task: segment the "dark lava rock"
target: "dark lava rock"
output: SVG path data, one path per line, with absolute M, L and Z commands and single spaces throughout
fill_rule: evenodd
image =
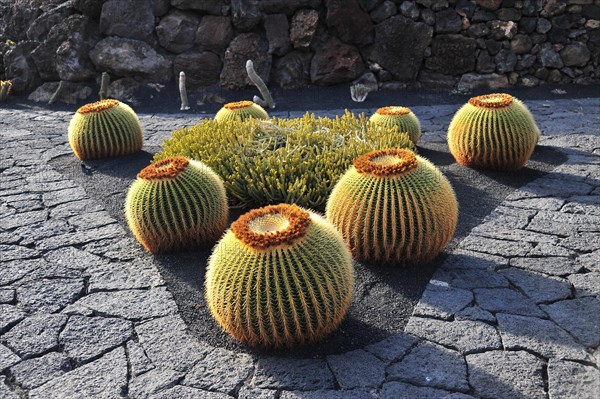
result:
M 332 33 L 344 42 L 363 46 L 372 43 L 373 39 L 373 26 L 370 16 L 360 8 L 357 0 L 326 0 L 325 4 L 327 8 L 326 23 Z
M 195 38 L 199 23 L 199 19 L 194 15 L 188 12 L 174 10 L 162 18 L 156 29 L 160 45 L 169 51 L 175 53 L 181 53 L 193 47 Z
M 268 41 L 255 33 L 245 33 L 239 35 L 232 40 L 225 53 L 224 60 L 224 64 L 220 76 L 220 85 L 226 89 L 235 90 L 242 89 L 251 84 L 246 71 L 246 64 L 247 60 L 252 60 L 254 64 L 254 68 L 261 78 L 267 83 L 271 67 L 271 56 L 268 52 Z
M 318 9 L 321 5 L 321 0 L 260 0 L 259 3 L 260 10 L 267 14 L 283 13 L 289 16 L 293 15 L 297 10 L 302 9 Z
M 361 57 L 356 47 L 344 43 L 335 37 L 331 37 L 318 49 L 313 58 L 311 64 L 311 81 L 316 84 L 323 85 L 330 85 L 350 81 L 355 79 L 364 71 L 364 65 Z
M 108 36 L 113 35 L 125 38 L 148 41 L 154 29 L 154 17 L 152 4 L 152 0 L 133 0 L 129 1 L 113 0 L 108 0 L 103 4 L 100 19 L 100 28 L 101 32 Z
M 558 54 L 550 43 L 543 43 L 537 56 L 540 63 L 543 67 L 550 68 L 563 68 L 563 62 L 559 54 Z
M 560 55 L 564 64 L 567 66 L 585 66 L 590 59 L 591 53 L 585 44 L 578 42 L 574 42 L 567 45 L 560 51 Z
M 200 0 L 202 1 L 194 0 L 171 0 L 171 5 L 177 8 L 186 10 L 188 9 L 195 10 L 208 13 L 214 15 L 224 15 L 224 11 L 227 11 L 229 1 L 223 0 Z
M 207 87 L 218 83 L 222 65 L 220 58 L 215 54 L 209 51 L 197 53 L 190 53 L 178 55 L 174 60 L 173 67 L 174 76 L 178 79 L 180 71 L 184 71 L 186 75 L 186 84 L 188 88 L 196 89 L 202 87 Z
M 533 47 L 533 43 L 531 39 L 528 35 L 521 34 L 517 34 L 510 42 L 510 47 L 512 51 L 516 54 L 525 54 L 529 52 Z
M 100 17 L 103 5 L 106 0 L 75 0 L 74 4 L 74 8 L 78 11 L 84 15 L 96 20 Z
M 31 91 L 41 83 L 41 80 L 34 61 L 31 54 L 37 46 L 37 42 L 27 41 L 22 41 L 7 51 L 4 55 L 3 62 L 4 62 L 6 79 L 11 80 L 12 84 L 12 90 L 16 93 L 25 93 Z
M 14 0 L 0 2 L 0 33 L 0 37 L 8 39 L 17 42 L 27 39 L 27 32 L 29 28 L 33 23 L 43 12 L 40 7 L 43 3 L 43 0 Z
M 234 37 L 235 33 L 229 17 L 223 16 L 216 16 L 208 15 L 203 17 L 196 33 L 195 43 L 199 45 L 204 49 L 214 51 L 221 54 L 228 46 L 231 41 Z
M 515 67 L 517 63 L 517 57 L 511 50 L 507 49 L 503 49 L 495 56 L 496 68 L 498 73 L 506 73 L 514 71 Z
M 454 9 L 451 8 L 435 13 L 435 27 L 436 33 L 456 33 L 461 31 L 462 27 L 462 18 L 458 15 Z
M 431 70 L 444 73 L 448 75 L 458 75 L 475 70 L 475 62 L 476 40 L 472 38 L 467 38 L 461 35 L 455 34 L 451 35 L 442 35 L 436 36 L 431 45 L 432 53 L 431 57 L 426 60 L 426 67 Z
M 480 73 L 490 73 L 494 72 L 496 68 L 496 64 L 493 56 L 489 55 L 489 53 L 485 51 L 482 51 L 477 59 L 476 71 Z
M 312 54 L 308 52 L 296 51 L 292 51 L 281 58 L 276 60 L 273 67 L 272 76 L 273 81 L 281 87 L 285 89 L 296 89 L 306 87 L 310 82 L 310 69 Z
M 503 0 L 475 0 L 476 4 L 480 7 L 486 10 L 494 11 L 498 9 L 502 3 Z
M 245 32 L 251 31 L 259 24 L 262 19 L 262 16 L 258 6 L 259 0 L 231 0 L 231 11 L 233 24 L 238 31 Z
M 69 16 L 76 10 L 73 7 L 74 0 L 70 0 L 59 6 L 41 14 L 31 25 L 27 30 L 27 39 L 42 42 L 50 32 L 51 28 L 57 25 Z
M 285 14 L 273 14 L 271 15 L 266 15 L 264 19 L 264 26 L 267 38 L 269 42 L 269 53 L 277 55 L 284 55 L 289 51 L 291 46 L 288 20 Z
M 515 35 L 517 33 L 518 27 L 517 23 L 510 21 L 503 21 L 496 20 L 488 22 L 488 26 L 490 30 L 490 37 L 495 40 L 512 39 Z
M 314 40 L 318 29 L 319 17 L 317 10 L 300 10 L 293 16 L 290 31 L 290 39 L 294 48 L 305 49 L 310 47 Z

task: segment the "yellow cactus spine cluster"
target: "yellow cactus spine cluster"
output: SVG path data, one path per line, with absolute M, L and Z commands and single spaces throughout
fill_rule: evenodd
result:
M 225 104 L 217 113 L 213 119 L 220 122 L 234 120 L 243 121 L 250 118 L 259 119 L 268 119 L 268 114 L 261 106 L 251 101 L 239 101 Z
M 69 142 L 77 158 L 84 160 L 107 158 L 131 154 L 141 150 L 143 143 L 142 129 L 136 114 L 129 106 L 114 99 L 106 99 L 80 107 L 72 118 L 68 130 L 68 136 Z
M 129 189 L 126 199 L 125 210 L 128 224 L 135 237 L 149 252 L 156 253 L 196 247 L 202 245 L 214 243 L 225 231 L 229 217 L 229 212 L 224 185 L 219 177 L 208 167 L 199 161 L 189 160 L 183 157 L 173 157 L 154 163 L 143 169 Z
M 10 92 L 12 88 L 12 83 L 13 82 L 9 81 L 0 80 L 0 101 L 3 101 L 7 99 Z
M 273 348 L 288 347 L 318 341 L 339 327 L 348 309 L 353 291 L 354 277 L 351 257 L 341 236 L 331 224 L 318 215 L 295 205 L 279 204 L 253 210 L 238 218 L 216 246 L 210 258 L 206 274 L 205 291 L 208 307 L 219 325 L 236 339 L 249 345 Z
M 415 144 L 417 143 L 421 135 L 421 128 L 420 123 L 417 117 L 409 108 L 400 106 L 387 106 L 378 109 L 370 118 L 370 122 L 388 127 L 398 126 L 399 132 L 408 134 L 411 141 Z
M 518 99 L 503 93 L 496 93 L 471 98 L 453 117 L 448 130 L 448 144 L 451 152 L 458 163 L 471 167 L 478 168 L 513 171 L 522 168 L 531 156 L 539 139 L 540 133 L 532 115 L 526 106 Z
M 406 149 L 387 149 L 373 151 L 356 158 L 353 165 L 339 181 L 332 192 L 326 207 L 326 216 L 340 231 L 355 258 L 362 261 L 401 264 L 426 263 L 436 257 L 453 236 L 458 221 L 458 203 L 454 192 L 448 180 L 432 163 Z

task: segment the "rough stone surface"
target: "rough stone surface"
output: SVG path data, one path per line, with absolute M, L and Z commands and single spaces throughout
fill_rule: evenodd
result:
M 435 13 L 435 31 L 438 33 L 455 33 L 459 32 L 462 28 L 462 20 L 453 8 L 449 8 Z
M 560 56 L 565 66 L 585 66 L 590 59 L 591 53 L 585 44 L 578 42 L 574 42 L 565 46 L 560 52 Z
M 485 74 L 467 73 L 462 76 L 458 84 L 458 89 L 471 90 L 479 88 L 499 89 L 509 86 L 508 80 L 506 76 L 493 73 L 489 74 Z
M 333 389 L 334 384 L 334 377 L 324 360 L 302 359 L 283 359 L 275 357 L 260 358 L 257 364 L 255 372 L 250 385 L 262 388 L 297 390 Z
M 416 385 L 465 392 L 469 390 L 467 379 L 467 368 L 464 358 L 457 352 L 447 349 L 442 346 L 427 342 L 418 345 L 398 363 L 391 365 L 387 371 L 389 379 L 398 380 Z
M 589 347 L 597 347 L 600 343 L 600 299 L 592 297 L 588 297 L 570 300 L 565 300 L 553 303 L 549 305 L 542 305 L 542 308 L 550 317 L 554 321 L 561 327 L 573 335 L 582 344 Z
M 0 345 L 0 373 L 17 363 L 22 359 L 14 353 L 8 348 L 1 344 Z
M 30 92 L 42 82 L 31 54 L 37 46 L 37 42 L 27 42 L 21 42 L 14 47 L 9 49 L 4 55 L 3 60 L 6 79 L 12 81 L 12 91 L 19 93 Z
M 204 49 L 213 51 L 219 54 L 225 50 L 235 35 L 233 27 L 229 18 L 224 16 L 205 15 L 201 20 L 196 33 L 195 39 L 195 43 L 199 45 Z
M 590 399 L 594 399 L 600 391 L 600 373 L 596 368 L 578 363 L 567 361 L 550 359 L 548 363 L 548 391 L 550 399 L 569 398 Z
M 549 302 L 567 298 L 571 295 L 571 287 L 567 280 L 545 275 L 540 273 L 532 272 L 515 268 L 510 268 L 500 271 L 501 274 L 510 280 L 512 284 L 519 288 L 523 293 L 536 303 L 545 302 Z
M 189 386 L 206 390 L 233 394 L 236 388 L 250 376 L 253 370 L 253 360 L 251 356 L 243 353 L 238 354 L 218 347 L 198 363 L 194 367 L 186 376 L 183 384 Z
M 507 398 L 511 397 L 528 398 L 545 398 L 543 375 L 543 362 L 533 355 L 523 351 L 510 352 L 498 351 L 491 351 L 486 353 L 467 355 L 466 359 L 469 369 L 469 382 L 476 395 L 488 398 Z
M 27 318 L 11 329 L 8 333 L 3 336 L 6 345 L 16 352 L 21 358 L 26 359 L 40 355 L 53 349 L 58 347 L 58 335 L 67 320 L 67 316 L 61 315 L 38 314 Z
M 560 56 L 549 43 L 545 43 L 541 48 L 538 54 L 538 60 L 543 67 L 552 68 L 562 68 L 564 65 L 562 60 Z
M 429 26 L 423 23 L 417 22 L 405 17 L 396 15 L 375 26 L 375 36 L 373 52 L 370 57 L 373 61 L 378 63 L 387 70 L 393 74 L 396 79 L 403 80 L 411 80 L 416 77 L 420 69 L 424 54 L 425 49 L 429 46 L 433 33 L 433 29 Z
M 120 0 L 108 0 L 103 3 L 100 18 L 100 29 L 106 36 L 116 36 L 144 41 L 148 40 L 154 29 L 154 17 L 153 13 L 152 0 L 133 0 L 124 2 Z
M 339 385 L 343 389 L 349 389 L 367 387 L 377 388 L 384 381 L 385 375 L 385 368 L 384 363 L 372 354 L 363 350 L 356 350 L 339 355 L 332 355 L 327 357 L 327 361 Z
M 160 22 L 156 27 L 156 31 L 160 45 L 172 53 L 181 53 L 193 47 L 199 23 L 198 17 L 179 11 L 173 11 L 162 18 Z
M 31 313 L 43 312 L 48 313 L 54 313 L 62 309 L 71 303 L 75 302 L 82 294 L 84 290 L 84 283 L 82 279 L 43 279 L 30 282 L 21 286 L 17 290 L 17 298 L 22 307 L 26 312 Z
M 63 330 L 60 335 L 59 341 L 61 346 L 68 355 L 77 362 L 86 362 L 91 359 L 99 356 L 120 345 L 129 339 L 133 333 L 133 327 L 131 322 L 125 320 L 113 318 L 72 316 Z
M 454 321 L 448 322 L 440 320 L 416 317 L 412 317 L 407 324 L 405 328 L 406 332 L 457 350 L 464 354 L 479 352 L 486 350 L 500 349 L 502 344 L 498 333 L 495 328 L 485 323 L 473 321 Z
M 293 51 L 274 61 L 274 69 L 272 73 L 272 78 L 274 82 L 283 88 L 288 89 L 294 89 L 306 86 L 310 81 L 310 68 L 312 57 L 313 56 L 309 53 L 298 51 Z
M 129 397 L 134 398 L 147 398 L 151 395 L 172 388 L 183 378 L 184 374 L 173 370 L 165 369 L 153 369 L 141 375 L 134 377 L 129 384 Z
M 466 38 L 460 35 L 438 35 L 432 42 L 431 46 L 432 52 L 432 56 L 426 60 L 426 67 L 434 71 L 437 71 L 452 75 L 457 75 L 475 70 L 475 61 L 476 39 Z
M 416 398 L 423 399 L 429 399 L 450 398 L 451 393 L 447 391 L 433 388 L 416 386 L 399 382 L 392 381 L 384 384 L 381 390 L 379 398 L 382 399 L 412 399 Z
M 416 337 L 403 333 L 399 333 L 383 340 L 365 347 L 365 349 L 384 361 L 388 363 L 398 360 L 407 353 L 410 348 L 415 345 L 418 341 Z
M 98 313 L 106 316 L 121 317 L 133 320 L 139 320 L 166 316 L 176 312 L 176 308 L 172 300 L 172 295 L 163 288 L 158 288 L 149 290 L 129 290 L 113 292 L 103 292 L 93 293 L 80 299 L 77 303 L 78 305 L 89 308 Z
M 14 366 L 10 370 L 11 374 L 15 381 L 24 389 L 33 389 L 53 379 L 61 376 L 72 369 L 68 359 L 63 353 L 52 352 L 41 357 L 24 361 Z
M 357 0 L 325 0 L 325 6 L 327 7 L 326 22 L 329 29 L 343 42 L 362 46 L 370 44 L 373 40 L 373 25 L 371 19 L 368 14 L 361 9 Z
M 319 24 L 319 13 L 315 10 L 300 10 L 294 14 L 291 22 L 290 33 L 290 40 L 294 48 L 301 49 L 308 49 L 315 38 Z
M 348 390 L 344 391 L 324 390 L 319 390 L 310 392 L 298 391 L 283 391 L 279 397 L 281 399 L 374 399 L 377 397 L 375 393 L 371 391 L 361 390 Z
M 13 326 L 26 317 L 26 313 L 17 307 L 13 305 L 0 305 L 0 333 L 4 333 Z
M 179 385 L 174 387 L 160 392 L 156 394 L 151 395 L 148 399 L 170 399 L 174 398 L 183 399 L 234 399 L 234 397 L 229 395 L 213 392 L 196 389 Z
M 264 21 L 264 26 L 269 44 L 269 53 L 281 56 L 286 54 L 289 52 L 291 45 L 289 31 L 289 25 L 287 17 L 283 14 L 266 15 Z
M 210 86 L 218 82 L 222 65 L 221 61 L 217 55 L 209 51 L 205 51 L 200 53 L 188 53 L 179 55 L 174 59 L 173 68 L 174 74 L 177 78 L 182 70 L 186 73 L 186 86 L 193 89 L 197 88 Z
M 330 38 L 315 54 L 312 59 L 310 73 L 312 82 L 321 85 L 328 85 L 350 81 L 357 78 L 363 72 L 364 68 L 360 54 L 357 49 L 353 46 L 346 44 L 335 38 Z
M 476 302 L 480 307 L 493 313 L 500 312 L 523 315 L 543 317 L 545 315 L 534 302 L 518 292 L 511 289 L 503 288 L 495 288 L 491 289 L 483 288 L 474 290 Z
M 266 82 L 268 82 L 271 66 L 271 56 L 268 52 L 268 42 L 255 33 L 246 33 L 237 36 L 230 44 L 225 53 L 222 70 L 220 76 L 220 86 L 233 90 L 244 88 L 251 83 L 246 72 L 246 60 L 253 60 L 255 72 Z
M 41 386 L 30 391 L 30 399 L 44 399 L 52 397 L 66 397 L 73 398 L 96 397 L 119 397 L 121 393 L 125 388 L 127 384 L 127 362 L 123 348 L 118 348 L 113 351 L 105 355 L 101 358 L 67 373 L 60 377 L 56 378 Z
M 473 301 L 473 295 L 470 291 L 448 287 L 440 286 L 429 284 L 426 289 L 420 301 L 414 310 L 414 314 L 420 316 L 426 316 L 444 319 L 449 319 L 457 312 L 463 309 Z

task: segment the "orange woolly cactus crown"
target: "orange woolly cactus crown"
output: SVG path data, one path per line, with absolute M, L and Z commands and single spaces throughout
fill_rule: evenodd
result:
M 411 111 L 409 108 L 400 106 L 385 106 L 387 107 L 382 107 L 376 110 L 376 113 L 382 115 L 394 116 L 405 115 L 409 114 Z
M 268 206 L 250 211 L 231 224 L 231 230 L 237 239 L 249 246 L 255 249 L 265 249 L 282 245 L 291 244 L 298 239 L 304 237 L 311 221 L 309 213 L 295 205 L 283 204 Z
M 471 98 L 470 97 L 469 104 L 476 107 L 491 108 L 503 108 L 509 106 L 513 102 L 513 98 L 511 95 L 504 93 L 493 93 L 491 94 L 483 95 Z
M 234 102 L 224 104 L 224 106 L 223 107 L 229 110 L 235 110 L 249 107 L 255 104 L 251 101 L 245 100 L 242 101 Z
M 114 99 L 105 99 L 93 103 L 87 104 L 81 107 L 77 111 L 77 113 L 82 114 L 94 113 L 101 112 L 119 105 L 119 101 Z
M 138 173 L 137 177 L 146 180 L 157 180 L 173 178 L 177 177 L 189 164 L 189 160 L 185 157 L 177 156 L 158 161 L 146 167 Z
M 415 155 L 411 150 L 403 149 L 383 149 L 369 152 L 355 159 L 354 166 L 359 173 L 364 174 L 369 174 L 381 177 L 400 175 L 415 169 L 417 166 L 417 159 Z

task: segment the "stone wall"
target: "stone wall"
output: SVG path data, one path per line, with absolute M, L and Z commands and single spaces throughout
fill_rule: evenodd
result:
M 109 72 L 115 87 L 133 87 L 141 82 L 169 82 L 184 69 L 191 89 L 215 85 L 234 90 L 246 87 L 249 83 L 245 70 L 245 60 L 252 59 L 258 73 L 270 84 L 292 89 L 309 85 L 332 85 L 361 79 L 372 83 L 376 79 L 380 87 L 400 88 L 408 85 L 429 88 L 472 87 L 482 85 L 495 88 L 510 85 L 533 86 L 544 83 L 587 83 L 600 81 L 600 0 L 263 0 L 0 0 L 0 78 L 12 79 L 15 92 L 29 93 L 44 83 L 55 88 L 61 79 L 74 90 L 82 83 L 96 81 L 103 70 Z

